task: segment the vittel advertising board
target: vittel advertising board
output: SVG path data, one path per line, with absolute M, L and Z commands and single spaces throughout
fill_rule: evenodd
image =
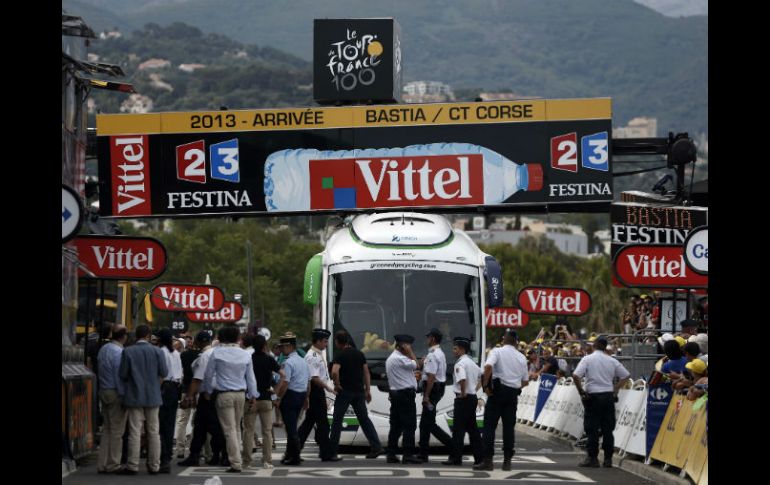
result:
M 101 215 L 113 217 L 174 217 L 223 214 L 298 213 L 368 210 L 377 208 L 470 209 L 482 206 L 516 212 L 544 208 L 552 211 L 607 210 L 613 197 L 611 159 L 611 108 L 609 99 L 578 99 L 436 104 L 393 105 L 295 109 L 165 113 L 97 116 L 100 207 Z

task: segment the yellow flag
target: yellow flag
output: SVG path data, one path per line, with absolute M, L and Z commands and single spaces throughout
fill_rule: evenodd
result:
M 150 295 L 148 292 L 145 296 L 144 300 L 145 318 L 148 323 L 152 323 L 153 319 L 151 303 L 150 299 Z

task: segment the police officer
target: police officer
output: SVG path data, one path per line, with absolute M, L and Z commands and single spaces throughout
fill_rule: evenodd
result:
M 296 350 L 296 337 L 292 332 L 288 332 L 280 338 L 280 345 L 282 353 L 287 357 L 282 366 L 284 375 L 276 391 L 276 404 L 279 408 L 284 421 L 287 437 L 287 446 L 285 455 L 280 463 L 284 465 L 297 465 L 301 464 L 300 455 L 300 444 L 297 427 L 298 418 L 302 409 L 308 407 L 308 394 L 310 383 L 310 372 L 309 367 L 305 360 L 299 356 Z
M 416 407 L 415 403 L 417 383 L 414 372 L 417 368 L 417 361 L 411 346 L 415 339 L 409 335 L 395 335 L 395 349 L 386 361 L 386 372 L 390 391 L 389 398 L 391 402 L 390 411 L 390 429 L 388 439 L 387 463 L 409 463 L 418 464 L 422 462 L 415 454 Z M 396 454 L 399 440 L 403 434 L 404 459 L 400 462 Z
M 514 430 L 518 397 L 521 393 L 521 389 L 528 384 L 528 368 L 526 358 L 515 347 L 518 340 L 516 332 L 509 328 L 503 333 L 503 346 L 492 349 L 486 359 L 483 378 L 483 386 L 488 398 L 485 406 L 483 435 L 484 447 L 484 457 L 481 463 L 474 466 L 474 470 L 493 470 L 493 462 L 495 435 L 498 422 L 502 416 L 503 426 L 503 460 L 502 470 L 511 471 L 511 460 L 514 454 L 514 445 L 515 441 Z
M 597 351 L 581 359 L 572 375 L 576 387 L 582 399 L 585 411 L 584 416 L 584 428 L 587 435 L 587 457 L 577 466 L 586 467 L 599 467 L 598 456 L 598 442 L 600 430 L 602 435 L 602 447 L 604 451 L 604 467 L 612 467 L 612 457 L 614 446 L 613 432 L 616 423 L 614 404 L 619 390 L 629 378 L 630 374 L 619 361 L 605 353 L 608 343 L 606 337 L 598 337 L 594 342 L 594 346 Z M 618 378 L 618 383 L 613 386 L 613 378 Z M 582 385 L 585 378 L 585 386 Z
M 452 438 L 435 423 L 436 413 L 436 405 L 443 396 L 445 389 L 447 365 L 445 355 L 440 346 L 442 334 L 438 329 L 433 328 L 426 334 L 429 351 L 422 363 L 421 389 L 423 393 L 421 418 L 420 422 L 419 457 L 423 462 L 428 462 L 430 434 L 433 434 L 445 447 L 452 448 Z
M 465 433 L 469 434 L 470 442 L 476 464 L 481 463 L 483 456 L 483 446 L 481 436 L 476 424 L 477 392 L 481 370 L 476 363 L 471 360 L 468 355 L 470 351 L 470 339 L 463 337 L 456 337 L 454 341 L 453 352 L 456 358 L 456 362 L 454 366 L 454 384 L 453 389 L 455 394 L 454 407 L 454 424 L 452 432 L 453 444 L 450 448 L 451 452 L 448 460 L 441 463 L 445 465 L 462 465 L 462 452 Z
M 329 438 L 329 424 L 327 414 L 327 405 L 325 389 L 334 394 L 334 388 L 329 379 L 328 367 L 323 354 L 328 346 L 328 340 L 331 333 L 325 329 L 317 328 L 312 331 L 312 345 L 305 358 L 309 368 L 311 381 L 310 385 L 309 406 L 303 422 L 298 431 L 300 443 L 302 449 L 311 431 L 315 425 L 315 437 L 319 445 L 321 461 L 341 461 L 339 457 L 334 454 Z

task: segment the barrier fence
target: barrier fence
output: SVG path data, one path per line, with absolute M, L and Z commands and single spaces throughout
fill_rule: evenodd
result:
M 668 384 L 649 386 L 643 379 L 639 379 L 628 389 L 620 390 L 615 408 L 616 416 L 616 426 L 613 434 L 616 448 L 620 456 L 634 455 L 643 458 L 648 466 L 656 462 L 663 462 L 663 471 L 675 466 L 679 471 L 680 477 L 688 476 L 697 485 L 708 485 L 707 413 L 708 403 L 706 395 L 695 401 L 688 401 L 685 395 L 675 393 Z M 584 410 L 582 401 L 571 378 L 561 378 L 556 383 L 553 376 L 543 375 L 522 390 L 517 407 L 517 421 L 562 437 L 580 440 L 584 435 L 583 420 Z

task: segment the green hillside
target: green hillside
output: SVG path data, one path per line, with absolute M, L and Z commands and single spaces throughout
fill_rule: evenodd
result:
M 636 115 L 658 117 L 660 134 L 670 131 L 708 132 L 708 39 L 707 16 L 670 18 L 629 0 L 480 0 L 460 2 L 448 0 L 380 0 L 376 2 L 362 2 L 354 0 L 297 0 L 278 2 L 267 0 L 192 0 L 180 2 L 143 2 L 132 10 L 125 6 L 122 18 L 135 26 L 151 22 L 163 25 L 179 21 L 194 25 L 206 32 L 218 32 L 242 42 L 275 47 L 307 60 L 312 59 L 312 20 L 316 18 L 393 16 L 401 24 L 405 80 L 438 80 L 459 88 L 486 90 L 508 89 L 520 94 L 547 98 L 609 96 L 614 99 L 614 123 L 620 126 Z

